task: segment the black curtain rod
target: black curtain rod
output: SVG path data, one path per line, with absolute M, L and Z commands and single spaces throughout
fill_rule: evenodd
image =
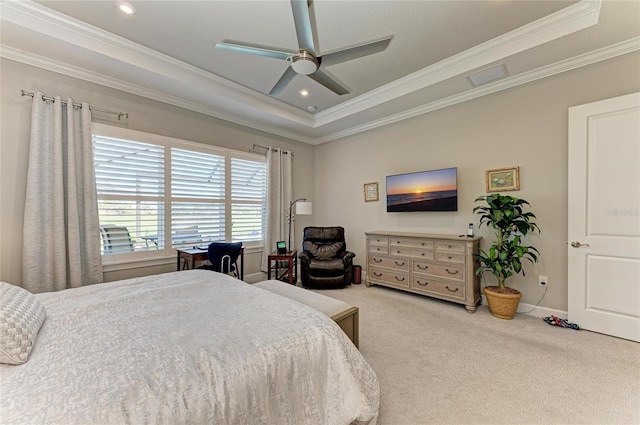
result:
M 128 113 L 118 112 L 108 110 L 94 107 L 90 105 L 90 110 L 93 110 L 114 115 L 117 115 L 119 120 L 123 117 L 128 119 L 129 115 Z M 31 92 L 28 92 L 21 88 L 21 96 L 29 96 L 34 99 L 35 94 Z M 42 98 L 43 100 L 54 101 L 55 98 L 43 95 Z M 74 103 L 74 106 L 80 107 L 83 106 L 79 103 Z M 67 103 L 66 100 L 62 100 L 63 105 Z
M 273 148 L 259 145 L 254 143 L 253 145 L 253 149 L 259 148 L 267 150 L 270 149 L 279 149 L 283 151 L 286 154 L 290 153 L 292 157 L 293 155 L 294 157 L 294 153 L 280 148 Z

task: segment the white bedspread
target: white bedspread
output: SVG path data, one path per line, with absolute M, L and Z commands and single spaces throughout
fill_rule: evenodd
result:
M 193 270 L 126 280 L 37 295 L 45 307 L 47 316 L 28 362 L 22 365 L 0 365 L 0 423 L 5 424 L 261 424 L 376 424 L 379 396 L 378 380 L 374 372 L 337 325 L 327 317 L 306 306 L 224 275 L 209 271 Z

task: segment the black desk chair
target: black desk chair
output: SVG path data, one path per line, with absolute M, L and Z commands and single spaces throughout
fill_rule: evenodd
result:
M 238 272 L 238 266 L 237 261 L 241 251 L 243 244 L 242 242 L 211 242 L 208 247 L 208 259 L 211 265 L 203 266 L 202 268 L 239 277 Z

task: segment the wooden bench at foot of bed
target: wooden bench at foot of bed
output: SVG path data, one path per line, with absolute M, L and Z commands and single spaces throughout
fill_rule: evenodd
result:
M 359 345 L 359 309 L 342 301 L 334 299 L 318 293 L 276 280 L 267 280 L 253 285 L 309 306 L 328 316 L 337 323 L 354 344 L 357 348 Z

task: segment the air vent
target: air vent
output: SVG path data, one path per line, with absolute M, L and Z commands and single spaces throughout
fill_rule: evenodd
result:
M 478 72 L 467 76 L 467 79 L 473 87 L 476 87 L 484 85 L 503 78 L 508 76 L 508 72 L 504 63 L 495 66 Z

